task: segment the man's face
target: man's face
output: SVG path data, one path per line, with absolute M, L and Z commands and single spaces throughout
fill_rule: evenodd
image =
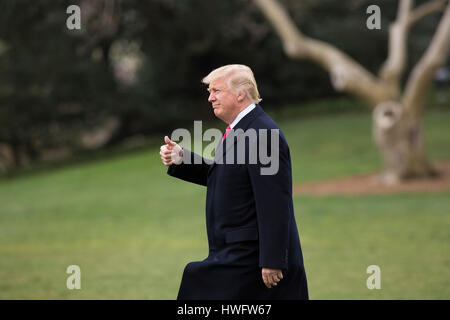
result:
M 230 124 L 237 115 L 239 109 L 238 98 L 229 88 L 226 82 L 226 78 L 222 77 L 215 80 L 210 83 L 208 90 L 210 94 L 209 95 L 208 101 L 212 103 L 213 108 L 215 116 L 227 123 Z

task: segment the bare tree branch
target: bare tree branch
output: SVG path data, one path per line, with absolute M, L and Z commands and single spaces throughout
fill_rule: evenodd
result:
M 349 56 L 340 50 L 333 46 L 324 42 L 306 37 L 300 31 L 289 16 L 284 8 L 275 0 L 254 0 L 254 2 L 260 9 L 277 32 L 282 41 L 285 53 L 293 59 L 308 59 L 320 65 L 330 73 L 332 83 L 336 90 L 343 91 L 356 95 L 366 100 L 373 106 L 392 97 L 389 96 L 389 89 L 373 75 Z
M 413 69 L 406 85 L 403 98 L 403 103 L 406 109 L 406 112 L 414 116 L 417 116 L 421 114 L 427 90 L 431 82 L 433 76 L 438 67 L 444 63 L 449 53 L 450 45 L 450 3 L 449 3 L 440 22 L 428 48 L 420 60 Z
M 435 1 L 430 1 L 423 4 L 415 9 L 409 14 L 408 21 L 408 26 L 409 28 L 415 24 L 417 22 L 427 15 L 432 13 L 435 12 L 443 10 L 448 0 L 433 0 Z
M 387 87 L 393 91 L 393 95 L 400 97 L 400 80 L 405 68 L 407 57 L 406 51 L 408 31 L 408 18 L 413 4 L 413 0 L 401 0 L 398 9 L 396 21 L 390 25 L 389 32 L 388 57 L 384 64 L 382 66 L 379 73 L 380 79 L 386 83 Z
M 304 55 L 303 36 L 299 29 L 296 26 L 285 10 L 277 3 L 273 1 L 261 0 L 254 0 L 255 4 L 260 8 L 263 13 L 275 29 L 283 43 L 284 50 L 289 57 L 296 58 L 300 55 Z
M 407 61 L 407 55 L 406 51 L 408 34 L 409 30 L 414 24 L 427 15 L 445 8 L 445 5 L 448 0 L 436 0 L 428 2 L 411 11 L 413 3 L 411 0 L 401 0 L 400 4 L 399 4 L 397 17 L 395 22 L 391 24 L 389 31 L 388 57 L 382 66 L 379 73 L 380 79 L 386 83 L 386 86 L 393 90 L 393 95 L 400 96 L 401 87 L 401 78 L 404 72 Z

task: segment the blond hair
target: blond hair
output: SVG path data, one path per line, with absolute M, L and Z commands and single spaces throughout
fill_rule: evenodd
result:
M 240 90 L 244 89 L 249 100 L 253 103 L 258 103 L 262 100 L 260 97 L 254 75 L 252 71 L 248 66 L 237 64 L 230 65 L 226 65 L 218 68 L 209 73 L 207 76 L 202 79 L 202 83 L 209 84 L 219 78 L 228 77 L 227 82 L 228 87 L 237 95 Z

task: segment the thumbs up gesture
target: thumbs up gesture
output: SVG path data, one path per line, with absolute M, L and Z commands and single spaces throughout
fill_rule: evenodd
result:
M 165 145 L 161 145 L 160 152 L 161 158 L 164 165 L 169 166 L 173 164 L 178 164 L 181 162 L 183 154 L 183 150 L 178 144 L 174 142 L 167 136 L 164 137 Z

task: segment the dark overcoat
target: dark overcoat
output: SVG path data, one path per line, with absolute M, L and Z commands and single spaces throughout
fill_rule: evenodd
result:
M 214 161 L 203 158 L 185 148 L 182 163 L 169 166 L 168 175 L 207 187 L 206 204 L 206 224 L 209 249 L 209 254 L 206 260 L 188 263 L 184 270 L 178 296 L 180 300 L 199 299 L 308 299 L 307 282 L 297 226 L 294 215 L 292 195 L 292 173 L 289 149 L 283 134 L 277 125 L 263 110 L 260 106 L 256 107 L 239 121 L 234 129 L 216 149 Z M 282 269 L 284 278 L 274 287 L 268 288 L 263 284 L 261 267 Z M 257 140 L 252 139 L 248 132 L 257 132 Z M 277 161 L 267 156 L 278 155 Z M 245 160 L 239 159 L 244 150 Z M 251 157 L 257 154 L 257 162 Z M 262 174 L 262 168 L 269 170 Z M 271 164 L 266 160 L 271 159 Z

